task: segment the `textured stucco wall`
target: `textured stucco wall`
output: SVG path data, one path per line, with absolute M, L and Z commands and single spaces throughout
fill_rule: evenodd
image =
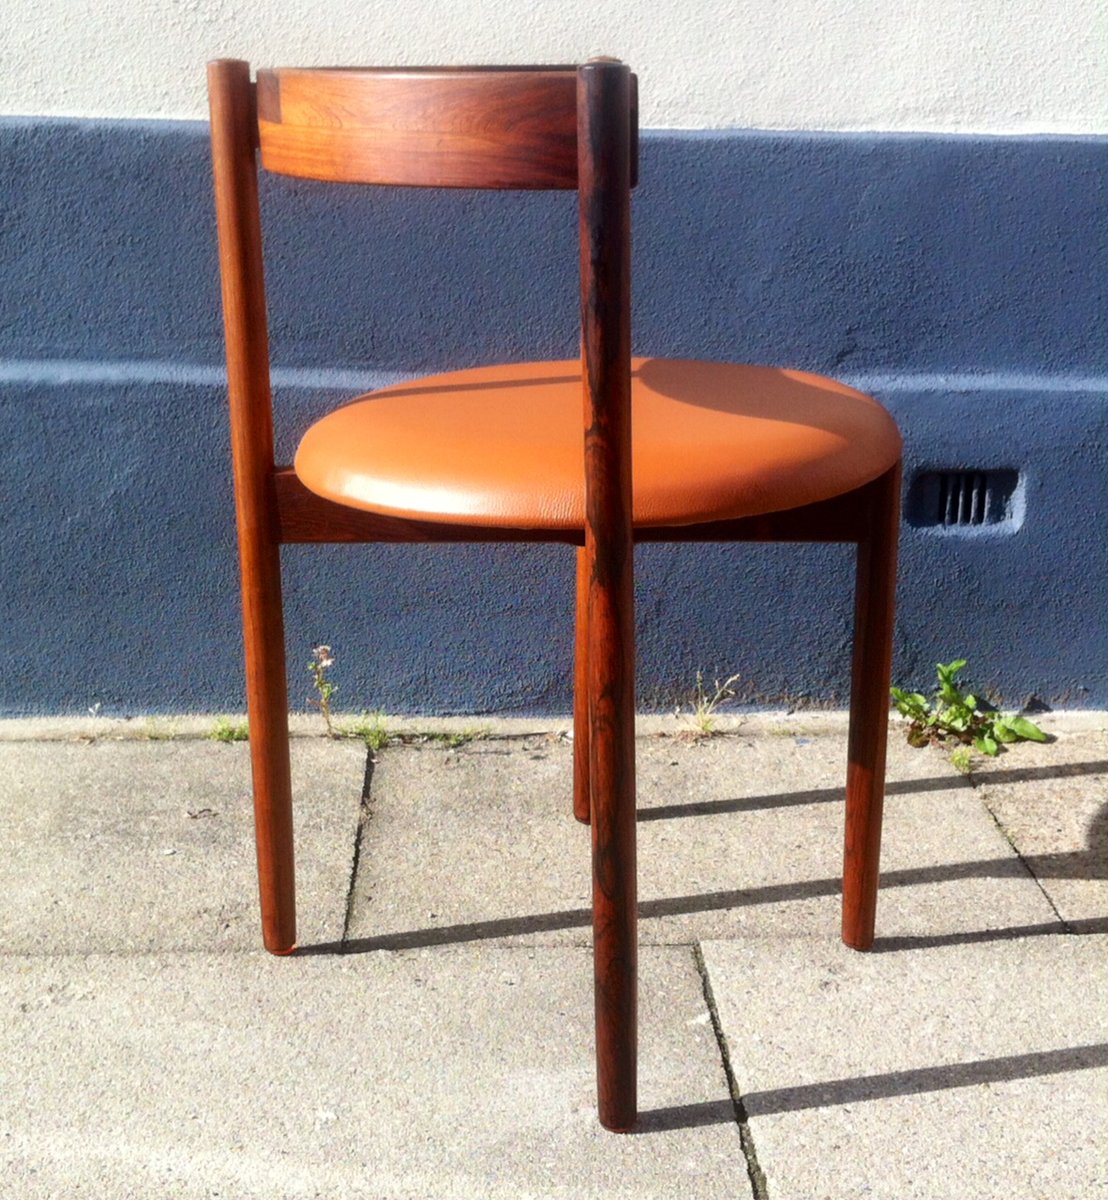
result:
M 1033 692 L 1054 705 L 1108 705 L 1108 353 L 1103 286 L 1108 276 L 1108 139 L 765 133 L 654 133 L 643 140 L 642 183 L 635 200 L 635 348 L 655 353 L 777 362 L 839 375 L 884 399 L 905 432 L 907 477 L 934 468 L 1019 471 L 1026 501 L 1019 527 L 948 532 L 903 524 L 896 676 L 926 686 L 936 660 L 966 654 L 979 681 L 1020 702 Z M 242 706 L 241 639 L 207 131 L 202 123 L 1 120 L 0 329 L 0 713 L 207 710 Z M 351 394 L 385 380 L 454 363 L 572 354 L 576 343 L 574 197 L 339 188 L 267 177 L 263 188 L 279 453 L 286 461 L 310 420 Z M 566 711 L 570 705 L 573 555 L 564 547 L 287 547 L 284 553 L 291 703 L 306 706 L 308 649 L 325 640 L 339 651 L 342 706 L 400 711 Z M 744 696 L 758 703 L 803 695 L 841 704 L 849 687 L 850 551 L 839 546 L 646 547 L 637 554 L 640 700 L 645 708 L 684 699 L 699 667 L 711 676 L 741 672 Z
M 1045 4 L 1040 0 L 685 0 L 606 0 L 497 0 L 275 0 L 250 5 L 222 0 L 7 0 L 0 48 L 0 113 L 130 117 L 201 117 L 204 113 L 202 65 L 209 57 L 242 57 L 260 64 L 577 61 L 596 53 L 614 54 L 630 62 L 641 76 L 645 127 L 1010 132 L 1108 132 L 1108 4 L 1101 0 Z

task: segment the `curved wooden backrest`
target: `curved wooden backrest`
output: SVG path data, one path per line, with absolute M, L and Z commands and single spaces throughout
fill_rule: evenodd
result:
M 550 67 L 273 69 L 257 72 L 257 103 L 262 167 L 277 173 L 330 181 L 410 186 L 506 189 L 574 189 L 578 182 L 577 125 L 577 67 Z M 632 144 L 637 144 L 637 113 L 632 113 Z

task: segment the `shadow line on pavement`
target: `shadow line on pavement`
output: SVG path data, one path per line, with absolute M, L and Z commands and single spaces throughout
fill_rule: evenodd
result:
M 750 1117 L 973 1086 L 1000 1083 L 1083 1070 L 1108 1067 L 1108 1042 L 1080 1046 L 849 1078 L 744 1094 L 743 1103 Z
M 580 908 L 395 932 L 300 947 L 298 955 L 346 954 L 458 944 L 586 927 L 591 924 L 591 910 Z M 842 887 L 839 877 L 640 901 L 640 920 L 715 911 L 839 895 Z M 881 874 L 881 889 L 981 878 L 1028 878 L 1028 872 L 1020 859 L 1013 858 L 972 860 L 967 862 L 887 871 Z M 1039 933 L 1067 933 L 1081 921 L 1068 925 L 1059 919 L 1058 923 L 937 935 L 936 945 L 1013 938 Z M 918 940 L 898 938 L 877 942 L 875 949 L 888 951 L 922 947 L 931 943 L 931 936 Z M 1094 928 L 1082 932 L 1098 932 L 1100 922 L 1094 921 Z M 1058 855 L 1067 863 L 1074 855 Z
M 742 1094 L 742 1105 L 749 1120 L 762 1116 L 976 1086 L 1008 1082 L 1091 1069 L 1108 1067 L 1108 1042 L 1080 1046 L 834 1080 Z M 642 1111 L 634 1133 L 643 1134 L 735 1122 L 735 1113 L 731 1100 L 720 1100 Z
M 655 806 L 640 809 L 637 814 L 638 822 L 646 822 L 700 816 L 709 816 L 737 812 L 748 812 L 824 803 L 843 802 L 845 795 L 845 780 L 843 786 L 784 793 Z M 956 774 L 910 780 L 891 781 L 886 784 L 886 796 L 893 796 L 946 790 L 963 785 L 1026 783 L 1049 779 L 1093 775 L 1108 774 L 1108 760 L 1094 761 L 1026 768 L 1003 768 L 981 772 L 971 783 L 969 777 Z

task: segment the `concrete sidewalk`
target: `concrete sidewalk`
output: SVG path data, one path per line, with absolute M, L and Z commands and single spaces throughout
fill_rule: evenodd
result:
M 279 961 L 259 950 L 246 747 L 194 737 L 201 724 L 0 722 L 3 888 L 0 892 L 0 1196 L 16 1198 L 370 1197 L 814 1199 L 1108 1197 L 1108 740 L 1102 717 L 1048 718 L 1055 743 L 1018 746 L 964 778 L 936 751 L 913 751 L 893 733 L 876 953 L 857 955 L 837 938 L 845 738 L 839 718 L 753 718 L 726 736 L 695 742 L 649 732 L 640 739 L 641 1126 L 634 1136 L 607 1135 L 595 1121 L 587 831 L 570 815 L 571 746 L 561 725 L 523 735 L 517 722 L 458 745 L 395 742 L 373 756 L 358 742 L 299 736 L 293 739 L 302 953 Z

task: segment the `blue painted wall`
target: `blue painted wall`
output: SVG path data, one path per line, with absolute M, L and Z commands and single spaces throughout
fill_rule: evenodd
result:
M 768 361 L 834 373 L 881 396 L 905 430 L 908 474 L 934 468 L 1019 468 L 1026 510 L 1018 530 L 966 537 L 904 526 L 896 676 L 926 685 L 936 657 L 969 656 L 979 680 L 1018 702 L 1033 693 L 1053 704 L 1108 706 L 1108 537 L 1108 375 L 1104 286 L 1108 273 L 1108 139 L 717 133 L 648 134 L 636 203 L 635 348 L 653 353 Z M 0 602 L 0 713 L 183 711 L 241 707 L 242 679 L 207 132 L 201 123 L 0 120 Z M 574 197 L 392 192 L 269 179 L 264 195 L 280 450 L 287 458 L 311 417 L 355 391 L 420 370 L 531 355 L 573 355 L 576 346 Z M 570 702 L 572 552 L 554 547 L 331 547 L 286 549 L 291 698 L 304 706 L 310 645 L 333 643 L 342 705 L 406 711 L 566 712 Z M 845 547 L 645 547 L 639 554 L 640 695 L 647 708 L 686 693 L 699 666 L 709 675 L 739 671 L 749 699 L 772 704 L 784 696 L 843 702 L 848 688 L 851 555 Z

